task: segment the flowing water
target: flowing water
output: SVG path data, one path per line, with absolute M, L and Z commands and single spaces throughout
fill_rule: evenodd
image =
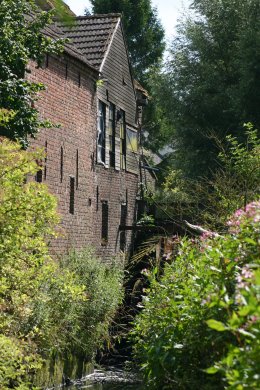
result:
M 93 373 L 78 381 L 76 381 L 71 385 L 66 387 L 66 389 L 71 390 L 84 390 L 82 389 L 91 390 L 144 390 L 143 386 L 138 375 L 115 368 L 112 367 L 105 370 L 94 370 Z

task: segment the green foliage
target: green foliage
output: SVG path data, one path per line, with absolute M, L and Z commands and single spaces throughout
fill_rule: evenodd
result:
M 86 287 L 86 299 L 84 303 L 77 307 L 77 317 L 70 329 L 70 344 L 73 350 L 79 351 L 89 359 L 93 359 L 95 355 L 97 348 L 102 348 L 105 341 L 108 346 L 110 342 L 109 333 L 109 326 L 116 313 L 118 306 L 122 303 L 123 295 L 122 283 L 123 281 L 123 271 L 119 263 L 105 264 L 95 255 L 93 250 L 89 247 L 80 252 L 72 251 L 68 257 L 61 259 L 61 267 L 75 275 L 79 283 Z
M 146 74 L 152 66 L 157 65 L 161 59 L 165 48 L 164 39 L 164 31 L 157 15 L 157 10 L 153 8 L 150 0 L 142 0 L 137 2 L 133 0 L 90 0 L 93 7 L 93 12 L 101 14 L 114 12 L 123 14 L 123 21 L 128 49 L 130 54 L 131 64 L 133 67 L 135 77 L 141 81 L 142 81 L 146 78 Z
M 0 7 L 0 99 L 0 107 L 13 112 L 8 121 L 0 124 L 0 134 L 13 139 L 20 139 L 25 145 L 27 142 L 27 135 L 35 135 L 39 128 L 52 125 L 47 121 L 43 121 L 39 119 L 37 110 L 34 106 L 34 103 L 37 98 L 37 93 L 44 89 L 43 84 L 30 82 L 26 78 L 29 62 L 33 60 L 37 66 L 41 65 L 47 53 L 58 53 L 62 51 L 64 40 L 58 40 L 55 42 L 50 38 L 44 35 L 44 27 L 51 23 L 52 11 L 46 12 L 36 12 L 36 7 L 33 0 L 2 0 Z
M 87 359 L 92 359 L 98 347 L 109 338 L 108 327 L 122 298 L 122 272 L 117 265 L 109 267 L 101 263 L 89 249 L 79 254 L 74 252 L 67 258 L 55 262 L 49 255 L 48 242 L 55 234 L 55 227 L 58 221 L 56 210 L 56 198 L 49 194 L 47 187 L 31 180 L 39 168 L 35 160 L 44 158 L 42 151 L 30 152 L 21 150 L 18 144 L 6 140 L 0 143 L 0 344 L 1 348 L 0 367 L 0 389 L 13 388 L 23 390 L 30 388 L 30 376 L 39 369 L 44 359 L 57 356 L 75 355 Z
M 28 379 L 30 374 L 41 367 L 41 362 L 38 356 L 30 351 L 28 351 L 28 345 L 24 342 L 20 340 L 4 336 L 0 334 L 0 346 L 1 350 L 0 361 L 0 386 L 2 390 L 6 390 L 12 388 L 19 390 L 28 390 L 30 383 L 26 382 L 26 378 Z
M 176 147 L 175 154 L 175 168 L 183 170 L 187 177 L 209 176 L 217 166 L 217 158 L 218 150 L 210 135 L 214 132 L 220 140 L 228 134 L 239 137 L 239 143 L 244 139 L 243 123 L 252 122 L 259 130 L 260 126 L 259 106 L 260 102 L 259 74 L 260 54 L 259 48 L 260 40 L 260 5 L 258 0 L 195 0 L 192 4 L 192 13 L 180 22 L 177 35 L 172 43 L 167 65 L 159 86 L 161 95 L 165 94 L 166 98 L 162 99 L 161 105 L 169 122 L 174 125 L 174 130 L 169 140 L 171 144 L 175 140 Z
M 198 180 L 193 180 L 185 178 L 182 170 L 176 170 L 170 169 L 162 187 L 154 197 L 156 202 L 160 203 L 162 198 L 164 205 L 163 210 L 169 215 L 173 215 L 182 219 L 187 219 L 191 222 L 204 225 L 214 230 L 226 230 L 226 219 L 239 208 L 244 207 L 247 203 L 259 198 L 260 192 L 260 140 L 257 136 L 257 131 L 253 127 L 250 123 L 244 126 L 245 138 L 245 143 L 240 143 L 237 137 L 228 135 L 224 143 L 215 138 L 215 142 L 219 151 L 219 164 L 218 168 L 212 175 L 211 180 L 205 177 Z
M 260 227 L 260 202 L 248 204 L 245 210 L 238 210 L 228 223 L 229 231 L 225 236 L 204 235 L 201 240 L 183 240 L 179 248 L 179 253 L 172 263 L 165 266 L 164 276 L 160 277 L 155 273 L 150 274 L 150 287 L 143 301 L 144 309 L 137 317 L 133 334 L 136 356 L 141 360 L 143 372 L 150 388 L 171 389 L 217 389 L 228 388 L 232 389 L 259 388 L 260 383 L 259 366 L 260 347 L 259 340 L 259 325 L 260 321 L 259 310 L 259 290 L 260 244 L 259 239 Z
M 171 93 L 169 96 L 169 88 L 164 88 L 163 86 L 168 83 L 167 76 L 160 72 L 158 65 L 152 68 L 151 68 L 145 78 L 145 85 L 149 93 L 149 105 L 144 109 L 143 126 L 147 133 L 147 137 L 143 141 L 145 147 L 156 153 L 165 146 L 175 148 L 173 135 L 175 130 L 175 124 L 170 117 L 167 111 L 168 107 L 166 102 L 171 99 Z

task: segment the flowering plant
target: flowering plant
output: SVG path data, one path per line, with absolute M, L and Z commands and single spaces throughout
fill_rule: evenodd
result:
M 141 360 L 144 374 L 150 389 L 184 389 L 229 389 L 260 388 L 260 340 L 259 336 L 260 322 L 260 202 L 252 202 L 244 209 L 238 210 L 228 222 L 228 232 L 224 235 L 204 234 L 200 241 L 184 239 L 180 244 L 178 257 L 174 258 L 171 264 L 167 264 L 162 277 L 150 273 L 150 288 L 147 296 L 143 303 L 143 310 L 137 317 L 132 335 L 135 345 L 136 356 Z

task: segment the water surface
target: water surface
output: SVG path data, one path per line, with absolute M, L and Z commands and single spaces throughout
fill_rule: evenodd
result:
M 137 374 L 130 372 L 128 372 L 112 367 L 107 369 L 94 370 L 92 374 L 88 375 L 80 381 L 76 381 L 73 385 L 65 388 L 71 390 L 84 390 L 82 389 L 91 390 L 145 390 Z

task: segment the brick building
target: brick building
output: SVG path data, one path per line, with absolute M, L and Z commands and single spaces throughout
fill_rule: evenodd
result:
M 141 107 L 146 98 L 144 91 L 138 85 L 134 85 L 130 70 L 129 61 L 120 14 L 109 14 L 80 17 L 75 17 L 75 22 L 72 27 L 59 23 L 46 29 L 46 34 L 52 38 L 69 37 L 71 42 L 65 45 L 63 56 L 47 56 L 44 68 L 37 69 L 32 63 L 29 77 L 32 81 L 43 82 L 47 88 L 39 98 L 37 105 L 41 116 L 55 123 L 60 124 L 59 128 L 42 130 L 32 144 L 33 148 L 37 146 L 45 148 L 46 156 L 42 169 L 36 176 L 36 180 L 45 182 L 58 198 L 59 212 L 61 216 L 61 235 L 52 244 L 53 251 L 60 252 L 65 251 L 72 247 L 79 249 L 91 244 L 103 258 L 110 258 L 122 252 L 128 252 L 131 242 L 131 233 L 118 228 L 122 225 L 133 225 L 136 214 L 136 200 L 138 196 L 139 180 L 139 162 L 138 147 Z

